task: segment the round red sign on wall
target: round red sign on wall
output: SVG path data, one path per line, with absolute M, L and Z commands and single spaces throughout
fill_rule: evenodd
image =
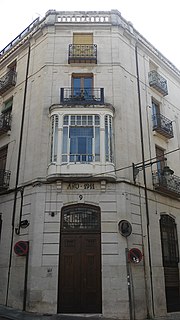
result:
M 128 255 L 128 259 L 129 261 L 137 264 L 138 263 L 142 260 L 142 255 L 141 251 L 137 248 L 133 248 L 129 250 Z
M 27 255 L 29 247 L 29 242 L 27 241 L 20 241 L 16 242 L 14 246 L 14 250 L 15 254 L 17 254 L 19 256 L 23 256 Z

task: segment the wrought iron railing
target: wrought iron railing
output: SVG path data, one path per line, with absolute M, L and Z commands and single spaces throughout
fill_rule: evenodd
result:
M 104 104 L 104 89 L 102 88 L 87 88 L 81 89 L 83 88 L 78 88 L 72 89 L 74 88 L 61 88 L 61 92 L 60 101 L 61 104 L 74 105 L 91 105 Z
M 0 114 L 0 135 L 10 130 L 11 128 L 11 112 L 8 112 Z
M 155 189 L 163 192 L 164 193 L 169 194 L 178 198 L 180 197 L 180 177 L 177 176 L 173 174 L 165 175 L 162 169 L 157 171 L 153 172 L 153 184 Z
M 3 94 L 4 93 L 8 90 L 16 85 L 16 72 L 13 70 L 9 70 L 4 76 L 0 78 L 0 94 Z
M 150 71 L 148 75 L 149 79 L 149 85 L 155 89 L 159 92 L 164 96 L 168 95 L 167 80 L 160 75 L 156 70 L 151 70 L 153 71 Z
M 11 172 L 7 170 L 1 169 L 0 170 L 0 190 L 7 189 L 9 186 L 9 184 Z
M 153 130 L 155 130 L 164 136 L 170 139 L 171 138 L 173 138 L 173 128 L 172 121 L 167 118 L 161 114 L 157 114 L 152 116 L 153 126 Z
M 70 44 L 69 46 L 69 50 L 68 63 L 85 62 L 97 63 L 97 45 L 95 44 L 80 44 L 76 45 Z

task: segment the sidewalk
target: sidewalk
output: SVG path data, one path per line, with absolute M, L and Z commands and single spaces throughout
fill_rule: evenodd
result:
M 0 305 L 0 319 L 2 318 L 14 320 L 85 320 L 83 319 L 90 320 L 101 320 L 99 319 L 106 320 L 114 320 L 112 319 L 104 318 L 100 316 L 99 317 L 95 315 L 96 316 L 90 315 L 91 316 L 79 315 L 56 315 L 58 314 L 53 315 L 41 314 L 37 313 L 33 313 L 22 311 L 8 307 L 7 307 Z M 154 318 L 154 320 L 180 320 L 180 312 L 178 313 L 173 313 L 169 314 L 165 317 L 162 317 Z M 117 319 L 120 320 L 122 319 Z

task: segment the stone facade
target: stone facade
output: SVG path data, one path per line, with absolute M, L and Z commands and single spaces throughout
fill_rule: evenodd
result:
M 0 53 L 0 105 L 1 109 L 0 136 L 0 165 L 1 177 L 0 210 L 1 222 L 0 245 L 0 304 L 40 313 L 98 313 L 106 317 L 143 320 L 147 317 L 164 316 L 168 312 L 178 311 L 177 303 L 173 305 L 169 295 L 178 289 L 178 284 L 168 285 L 169 270 L 174 271 L 178 280 L 178 240 L 180 236 L 179 198 L 180 194 L 180 112 L 179 103 L 180 81 L 180 71 L 127 22 L 118 11 L 103 12 L 61 12 L 50 10 L 41 21 L 36 20 L 21 34 Z M 99 233 L 79 229 L 68 232 L 63 227 L 64 207 L 75 211 L 82 207 L 89 213 L 93 207 L 100 215 L 100 240 L 99 255 L 100 285 L 97 307 L 86 304 L 80 304 L 79 309 L 63 305 L 61 295 L 63 295 L 61 283 L 64 274 L 61 265 L 64 258 L 62 242 L 68 234 L 71 239 L 78 234 L 82 237 Z M 166 242 L 159 224 L 163 216 L 172 219 L 175 230 L 170 240 Z M 21 241 L 29 244 L 28 254 L 20 256 L 15 253 L 14 246 Z M 74 284 L 77 296 L 83 294 L 96 295 L 85 291 L 88 287 L 80 276 L 79 288 Z M 124 236 L 119 224 L 123 220 L 128 221 L 133 230 L 128 236 Z M 78 43 L 75 36 L 91 38 L 93 43 Z M 142 257 L 133 257 L 129 254 L 133 248 L 140 250 Z M 10 130 L 5 128 L 7 111 L 11 116 Z M 6 74 L 10 70 L 16 74 L 13 80 Z M 76 276 L 71 274 L 72 268 L 68 277 L 75 282 Z M 167 176 L 164 168 L 174 170 Z M 70 44 L 75 44 L 74 51 L 70 51 Z M 94 273 L 90 274 L 88 280 L 93 279 Z M 10 181 L 5 179 L 10 171 Z M 76 86 L 79 80 L 81 90 Z M 180 298 L 175 294 L 174 301 Z

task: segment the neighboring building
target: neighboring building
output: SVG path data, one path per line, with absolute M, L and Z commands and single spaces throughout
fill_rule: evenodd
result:
M 148 317 L 164 316 L 168 312 L 180 311 L 179 255 L 180 225 L 180 71 L 144 38 L 115 10 L 108 12 L 61 12 L 50 10 L 41 21 L 37 19 L 0 53 L 0 245 L 0 304 L 34 312 L 73 314 L 101 314 L 105 317 L 142 320 Z

